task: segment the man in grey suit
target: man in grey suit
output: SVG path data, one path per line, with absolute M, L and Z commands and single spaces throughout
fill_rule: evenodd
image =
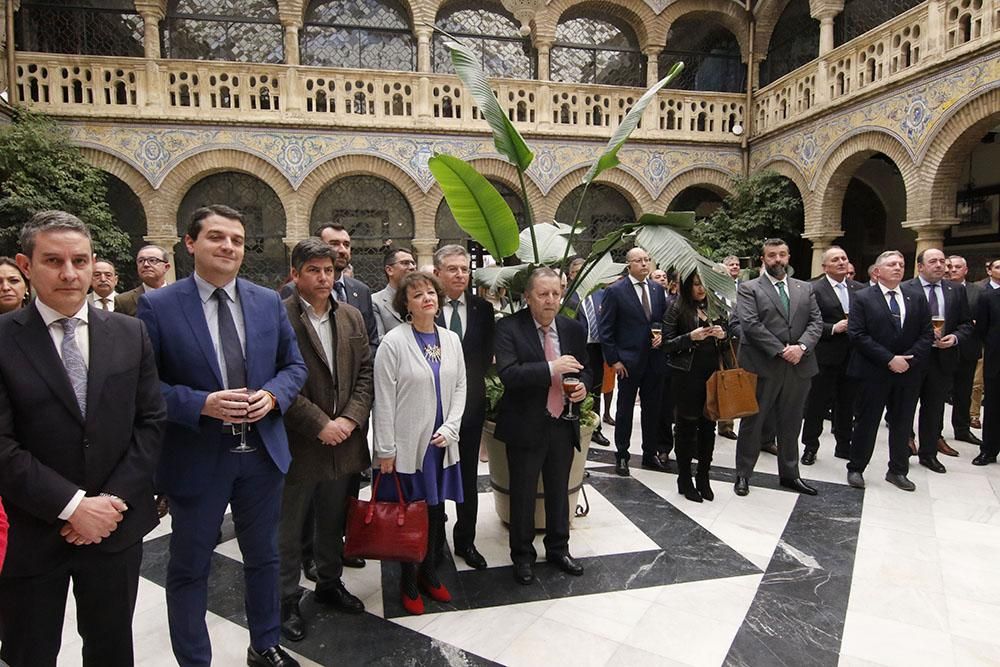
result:
M 379 338 L 380 339 L 390 330 L 403 322 L 397 311 L 391 305 L 400 281 L 405 275 L 416 270 L 416 263 L 412 252 L 408 249 L 389 247 L 384 256 L 384 268 L 387 278 L 387 287 L 371 295 L 373 309 Z
M 741 421 L 737 443 L 735 494 L 742 496 L 749 494 L 749 480 L 759 456 L 764 419 L 773 414 L 777 425 L 778 465 L 781 486 L 809 495 L 816 495 L 817 491 L 798 476 L 798 443 L 805 403 L 813 377 L 819 370 L 814 350 L 822 334 L 822 316 L 810 283 L 788 277 L 789 248 L 782 239 L 769 239 L 764 242 L 762 257 L 764 270 L 758 278 L 742 282 L 739 287 L 736 308 L 742 336 L 738 359 L 742 367 L 758 375 L 757 396 L 759 412 Z

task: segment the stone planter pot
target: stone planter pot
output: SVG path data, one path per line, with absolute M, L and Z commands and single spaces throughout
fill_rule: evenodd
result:
M 483 429 L 483 442 L 486 444 L 489 456 L 490 484 L 493 492 L 496 511 L 503 524 L 509 524 L 510 516 L 509 471 L 505 444 L 494 437 L 495 423 L 487 421 Z M 570 522 L 571 526 L 583 481 L 585 465 L 589 449 L 590 441 L 594 428 L 581 426 L 581 450 L 575 452 L 570 472 L 567 492 L 569 497 Z M 544 490 L 542 479 L 539 475 L 536 497 L 535 518 L 535 530 L 545 529 Z

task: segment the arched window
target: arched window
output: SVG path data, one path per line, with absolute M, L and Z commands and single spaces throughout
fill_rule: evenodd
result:
M 225 204 L 243 213 L 245 229 L 245 252 L 240 276 L 266 287 L 277 288 L 287 276 L 289 266 L 286 246 L 283 241 L 286 231 L 286 219 L 283 207 L 277 195 L 269 185 L 252 175 L 236 172 L 222 172 L 205 177 L 192 186 L 183 199 L 177 214 L 178 236 L 184 239 L 192 213 L 198 208 L 211 204 Z M 193 273 L 193 260 L 182 240 L 175 248 L 175 264 L 178 278 Z
M 411 71 L 415 69 L 415 53 L 412 33 L 407 11 L 395 0 L 315 0 L 310 3 L 300 38 L 301 60 L 303 65 L 371 69 Z
M 461 2 L 449 6 L 440 12 L 435 23 L 437 28 L 460 39 L 481 57 L 481 64 L 487 76 L 520 79 L 533 79 L 536 75 L 536 57 L 529 39 L 521 34 L 514 17 L 497 3 Z M 436 31 L 433 35 L 433 68 L 435 72 L 454 73 L 449 53 L 443 43 L 450 38 Z
M 713 190 L 699 186 L 690 186 L 681 191 L 668 205 L 668 211 L 694 211 L 697 218 L 707 218 L 723 204 L 723 197 Z
M 17 16 L 16 50 L 24 51 L 87 55 L 144 57 L 144 25 L 131 0 L 68 0 L 57 4 L 52 2 L 22 0 Z
M 340 178 L 328 185 L 318 197 L 312 211 L 310 229 L 315 229 L 322 224 L 331 222 L 343 225 L 351 235 L 352 261 L 355 276 L 375 291 L 385 286 L 386 282 L 382 261 L 385 246 L 389 244 L 406 247 L 411 246 L 414 235 L 414 216 L 405 196 L 390 182 L 374 176 L 357 175 Z
M 573 242 L 574 249 L 580 254 L 586 256 L 591 250 L 594 242 L 625 224 L 635 223 L 636 218 L 633 208 L 625 197 L 612 186 L 600 183 L 593 183 L 587 190 L 585 204 L 580 213 L 582 224 Z M 583 185 L 577 187 L 566 196 L 557 209 L 556 221 L 570 225 L 583 191 Z M 631 245 L 626 246 L 611 253 L 616 261 L 623 261 L 625 254 Z
M 773 31 L 766 59 L 760 65 L 760 84 L 764 86 L 818 57 L 819 33 L 819 22 L 810 16 L 809 0 L 791 0 L 780 17 Z
M 670 84 L 671 88 L 696 91 L 745 92 L 746 68 L 742 62 L 740 45 L 735 36 L 727 29 L 703 17 L 689 16 L 678 19 L 672 26 L 664 49 L 659 56 L 659 70 L 664 76 L 677 61 L 684 61 L 685 68 L 677 79 Z
M 168 58 L 264 63 L 283 63 L 283 30 L 278 17 L 276 0 L 243 0 L 236 2 L 229 0 L 170 0 L 165 19 L 161 24 L 163 54 Z
M 553 81 L 641 87 L 646 83 L 645 59 L 639 48 L 638 40 L 634 31 L 625 21 L 603 12 L 586 8 L 570 8 L 562 16 L 556 30 L 555 42 L 550 52 L 550 77 Z
M 923 4 L 924 0 L 845 0 L 843 10 L 834 20 L 835 38 L 835 43 L 839 45 L 851 40 L 905 12 L 918 5 Z
M 446 200 L 442 199 L 437 211 L 435 221 L 435 231 L 439 241 L 439 246 L 450 244 L 458 244 L 474 250 L 478 245 L 475 241 L 471 241 L 469 235 L 460 228 L 454 217 Z M 512 210 L 519 229 L 523 230 L 526 226 L 523 203 L 520 196 L 511 188 L 501 181 L 490 178 L 489 182 L 494 186 Z
M 142 246 L 146 245 L 144 238 L 147 233 L 147 220 L 141 201 L 132 190 L 129 185 L 109 172 L 106 176 L 107 189 L 106 200 L 111 210 L 112 216 L 117 226 L 126 232 L 129 237 L 133 258 Z M 116 267 L 120 277 L 119 292 L 123 292 L 139 285 L 136 267 L 133 262 L 127 265 Z

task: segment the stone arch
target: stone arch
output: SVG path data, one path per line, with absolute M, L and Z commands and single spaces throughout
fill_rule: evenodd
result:
M 665 45 L 671 26 L 680 18 L 690 16 L 707 19 L 720 25 L 732 33 L 739 43 L 742 57 L 745 63 L 748 51 L 745 13 L 743 7 L 730 0 L 677 0 L 658 16 L 655 28 L 650 29 L 651 43 L 661 47 Z M 655 38 L 661 41 L 651 41 Z
M 613 186 L 630 203 L 637 218 L 645 212 L 652 211 L 655 205 L 653 199 L 639 180 L 621 169 L 612 169 L 605 172 L 598 177 L 595 182 Z M 575 188 L 582 184 L 582 179 L 589 169 L 588 165 L 572 171 L 564 175 L 549 191 L 546 195 L 543 208 L 535 211 L 536 223 L 553 219 L 560 204 Z
M 132 165 L 116 155 L 96 148 L 86 147 L 81 147 L 81 151 L 88 163 L 101 170 L 115 176 L 127 184 L 136 196 L 142 201 L 152 195 L 154 189 L 148 179 Z
M 760 0 L 754 11 L 755 21 L 756 19 L 754 46 L 755 52 L 766 57 L 774 30 L 778 21 L 791 0 Z
M 405 198 L 414 216 L 415 226 L 418 221 L 426 219 L 426 212 L 428 205 L 428 198 L 411 176 L 396 165 L 376 156 L 355 154 L 332 158 L 311 171 L 303 181 L 298 190 L 298 196 L 302 206 L 305 229 L 303 236 L 308 236 L 311 231 L 308 226 L 317 199 L 327 186 L 333 182 L 347 176 L 366 175 L 379 178 L 393 185 Z M 415 227 L 415 234 L 420 238 L 424 230 Z
M 656 213 L 666 211 L 673 201 L 686 189 L 690 187 L 701 187 L 711 191 L 723 198 L 733 193 L 734 183 L 733 175 L 713 168 L 698 167 L 680 173 L 669 182 L 654 204 Z
M 866 159 L 880 152 L 890 158 L 900 172 L 906 194 L 907 219 L 918 219 L 915 206 L 916 194 L 919 186 L 917 169 L 910 154 L 899 141 L 887 133 L 880 131 L 867 131 L 849 137 L 828 151 L 827 155 L 812 182 L 813 200 L 818 212 L 817 229 L 809 231 L 839 232 L 844 195 L 854 173 Z
M 950 113 L 928 139 L 924 148 L 921 172 L 924 177 L 918 200 L 919 210 L 927 212 L 923 217 L 931 219 L 949 219 L 955 217 L 955 201 L 964 162 L 970 152 L 986 133 L 1000 122 L 1000 81 L 990 89 L 970 97 L 963 103 L 957 104 L 950 109 Z
M 630 2 L 626 0 L 597 0 L 582 3 L 578 0 L 553 0 L 535 19 L 535 33 L 537 39 L 554 40 L 556 28 L 563 14 L 570 8 L 591 8 L 606 12 L 627 22 L 635 32 L 641 49 L 645 49 L 652 45 L 662 46 L 665 31 L 655 37 L 660 41 L 654 41 L 650 29 L 658 24 L 658 18 L 644 2 Z
M 397 0 L 406 12 L 411 28 L 415 28 L 420 20 L 428 20 L 426 13 L 429 6 L 438 4 L 435 0 L 411 2 L 410 0 Z M 283 15 L 295 16 L 299 22 L 304 23 L 310 5 L 312 0 L 278 0 L 279 8 Z M 428 21 L 433 22 L 433 12 Z
M 803 202 L 804 220 L 804 230 L 808 231 L 820 227 L 819 212 L 813 203 L 815 199 L 804 175 L 792 161 L 784 157 L 776 157 L 775 159 L 755 167 L 753 171 L 758 172 L 767 170 L 772 171 L 790 180 L 796 187 Z

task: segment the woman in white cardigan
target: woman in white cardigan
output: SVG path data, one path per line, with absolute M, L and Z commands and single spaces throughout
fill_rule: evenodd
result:
M 451 601 L 450 594 L 437 576 L 435 563 L 444 543 L 444 501 L 448 499 L 461 503 L 463 499 L 458 447 L 459 431 L 466 399 L 466 373 L 461 340 L 455 332 L 436 326 L 435 320 L 444 292 L 436 276 L 414 271 L 403 278 L 394 297 L 393 305 L 406 323 L 390 330 L 380 342 L 375 359 L 375 397 L 373 409 L 374 452 L 378 468 L 373 483 L 382 474 L 397 472 L 406 501 L 426 499 L 429 513 L 428 550 L 424 562 L 417 568 L 416 564 L 402 563 L 401 597 L 404 608 L 413 615 L 425 611 L 421 590 L 440 603 Z M 377 500 L 397 500 L 395 483 L 388 478 L 377 487 Z

